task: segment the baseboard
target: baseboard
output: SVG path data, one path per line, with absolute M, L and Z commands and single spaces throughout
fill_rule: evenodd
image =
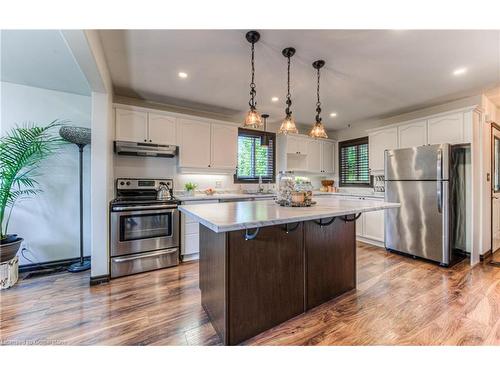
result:
M 483 254 L 480 254 L 480 261 L 483 261 L 491 256 L 492 256 L 492 251 L 491 249 L 487 251 Z
M 110 280 L 110 276 L 108 273 L 107 275 L 93 276 L 90 277 L 90 285 L 93 286 L 109 282 Z
M 185 255 L 181 256 L 181 261 L 183 262 L 187 262 L 197 260 L 199 259 L 199 253 L 195 253 L 193 254 Z
M 61 260 L 44 262 L 34 263 L 19 266 L 19 272 L 22 273 L 38 271 L 53 268 L 63 267 L 67 267 L 72 264 L 77 262 L 81 259 L 78 256 L 77 258 L 65 259 Z M 86 256 L 83 260 L 90 260 L 91 258 L 90 256 Z
M 382 242 L 375 240 L 368 239 L 364 237 L 358 236 L 356 236 L 356 241 L 359 241 L 371 245 L 380 247 L 385 248 L 385 246 L 384 242 Z

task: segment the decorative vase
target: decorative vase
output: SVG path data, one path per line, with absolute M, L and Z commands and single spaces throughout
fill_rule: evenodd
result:
M 0 242 L 0 263 L 8 262 L 15 257 L 21 245 L 23 238 L 17 237 L 17 235 L 9 235 L 6 239 Z

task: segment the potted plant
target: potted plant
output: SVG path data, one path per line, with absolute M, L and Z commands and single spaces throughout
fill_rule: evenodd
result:
M 18 201 L 36 195 L 41 192 L 39 184 L 36 180 L 39 166 L 42 160 L 55 152 L 63 142 L 58 136 L 54 135 L 53 128 L 66 124 L 56 120 L 45 126 L 39 126 L 33 123 L 27 123 L 21 126 L 17 125 L 0 138 L 0 263 L 7 262 L 14 258 L 23 240 L 16 234 L 12 234 L 8 232 L 9 223 L 13 209 Z
M 187 182 L 185 185 L 185 188 L 187 192 L 187 195 L 192 196 L 190 195 L 194 195 L 195 190 L 197 186 L 197 184 L 191 182 Z

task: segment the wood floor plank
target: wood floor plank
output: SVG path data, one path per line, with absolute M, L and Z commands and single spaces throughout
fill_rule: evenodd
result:
M 245 345 L 500 345 L 500 268 L 481 264 L 471 269 L 466 261 L 447 269 L 431 263 L 397 255 L 367 244 L 357 243 L 357 289 L 319 306 L 246 341 Z M 0 344 L 133 345 L 220 345 L 221 342 L 200 303 L 200 292 L 198 288 L 198 262 L 189 262 L 176 267 L 113 280 L 109 283 L 89 288 L 89 273 L 74 274 L 64 273 L 22 280 L 14 288 L 0 292 Z

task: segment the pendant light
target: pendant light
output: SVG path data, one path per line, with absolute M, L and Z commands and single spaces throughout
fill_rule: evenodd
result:
M 269 145 L 269 141 L 270 141 L 268 136 L 267 133 L 261 136 L 261 144 L 259 144 L 263 147 L 268 147 Z M 267 119 L 269 118 L 269 114 L 262 114 L 261 116 L 263 119 L 264 132 L 267 132 Z
M 262 125 L 262 120 L 260 115 L 256 109 L 257 104 L 255 100 L 256 92 L 256 86 L 254 80 L 255 76 L 254 59 L 254 47 L 255 43 L 259 41 L 261 35 L 256 31 L 250 31 L 246 33 L 246 38 L 249 43 L 251 43 L 251 74 L 250 95 L 250 99 L 249 104 L 250 108 L 245 117 L 244 122 L 244 127 L 246 128 L 261 129 Z
M 286 57 L 288 62 L 287 65 L 287 94 L 286 98 L 287 98 L 286 102 L 287 106 L 285 110 L 286 115 L 280 127 L 279 132 L 281 134 L 297 134 L 298 132 L 294 121 L 292 117 L 292 112 L 290 109 L 292 103 L 291 99 L 290 88 L 290 65 L 291 57 L 295 54 L 296 50 L 292 46 L 287 48 L 283 49 L 282 54 Z
M 321 111 L 320 92 L 320 70 L 325 64 L 325 60 L 318 60 L 313 62 L 312 66 L 317 70 L 317 95 L 316 112 L 315 123 L 309 133 L 309 136 L 313 138 L 329 138 L 322 123 L 322 120 L 320 116 Z

